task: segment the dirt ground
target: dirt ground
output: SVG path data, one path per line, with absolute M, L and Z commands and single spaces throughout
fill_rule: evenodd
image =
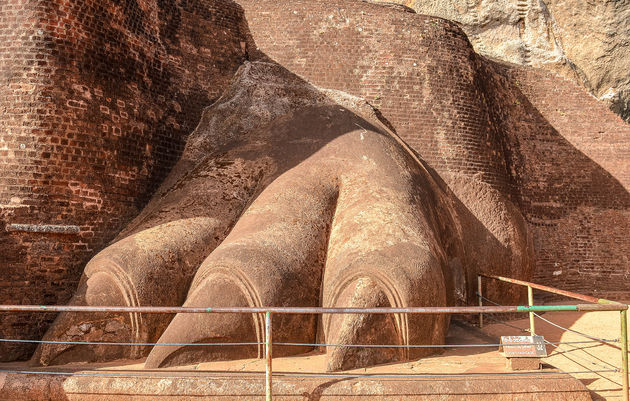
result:
M 535 318 L 535 332 L 550 342 L 575 343 L 571 344 L 548 345 L 547 349 L 549 356 L 543 359 L 545 369 L 555 369 L 569 373 L 583 383 L 589 390 L 594 401 L 607 400 L 622 400 L 622 378 L 620 372 L 609 371 L 621 367 L 621 346 L 619 341 L 604 345 L 583 336 L 577 332 L 597 338 L 618 341 L 620 337 L 620 312 L 546 312 Z M 476 347 L 445 348 L 442 353 L 416 361 L 400 364 L 382 365 L 372 368 L 356 370 L 350 372 L 381 373 L 448 374 L 506 373 L 511 372 L 506 366 L 506 359 L 498 352 L 496 347 L 484 348 Z M 484 328 L 481 332 L 474 326 L 454 318 L 446 344 L 497 344 L 501 335 L 528 335 L 529 319 L 525 313 L 523 319 L 509 320 L 499 323 L 490 316 L 486 316 Z M 308 356 L 274 359 L 274 372 L 323 372 L 325 365 L 325 356 L 318 352 Z M 210 370 L 264 371 L 264 360 L 251 359 L 239 361 L 210 363 L 197 365 L 195 369 Z M 552 324 L 569 329 L 565 330 Z
M 346 371 L 338 373 L 407 374 L 454 374 L 507 373 L 511 372 L 506 366 L 505 359 L 497 350 L 497 346 L 492 345 L 488 347 L 471 347 L 459 346 L 444 348 L 442 352 L 419 360 L 402 363 L 394 363 L 365 368 Z M 315 351 L 309 354 L 287 357 L 273 358 L 273 374 L 280 373 L 319 374 L 325 372 L 326 363 L 325 354 L 319 351 Z M 193 365 L 159 369 L 162 371 L 189 372 L 194 371 L 257 373 L 265 373 L 265 359 L 242 359 L 238 360 L 210 362 Z M 451 325 L 446 343 L 451 345 L 462 344 L 480 345 L 485 344 L 498 344 L 498 340 L 480 331 L 475 327 L 462 322 L 454 321 Z M 144 359 L 97 364 L 85 364 L 81 363 L 42 368 L 35 368 L 35 370 L 68 370 L 129 371 L 144 370 Z M 24 362 L 1 364 L 2 368 L 16 369 L 23 368 Z M 275 344 L 274 350 L 282 346 Z
M 620 342 L 614 342 L 608 345 L 592 341 L 575 332 L 584 333 L 597 338 L 616 340 L 620 337 L 620 312 L 548 312 L 540 315 L 557 325 L 574 331 L 568 331 L 536 318 L 536 334 L 544 336 L 550 342 L 587 342 L 578 344 L 563 344 L 547 347 L 549 356 L 543 359 L 543 373 L 568 372 L 583 383 L 590 390 L 593 400 L 622 400 L 621 383 L 621 373 L 608 370 L 621 367 Z M 342 373 L 402 374 L 433 375 L 511 373 L 506 364 L 506 360 L 495 345 L 488 347 L 461 346 L 461 344 L 477 345 L 488 344 L 498 344 L 500 335 L 529 335 L 525 330 L 530 326 L 527 315 L 523 314 L 525 318 L 497 323 L 491 315 L 485 315 L 485 324 L 483 330 L 456 317 L 452 322 L 447 341 L 452 347 L 444 348 L 442 352 L 433 356 L 410 362 L 376 366 L 371 368 L 354 370 Z M 325 355 L 319 351 L 305 355 L 273 359 L 273 374 L 294 374 L 324 373 L 326 364 Z M 182 372 L 225 372 L 262 374 L 265 370 L 265 361 L 261 359 L 246 359 L 233 361 L 215 362 L 165 369 L 160 371 L 172 370 Z M 41 370 L 60 370 L 81 371 L 86 370 L 106 372 L 136 371 L 145 369 L 141 360 L 103 364 L 76 364 L 45 368 Z M 24 363 L 2 364 L 1 369 L 24 369 Z

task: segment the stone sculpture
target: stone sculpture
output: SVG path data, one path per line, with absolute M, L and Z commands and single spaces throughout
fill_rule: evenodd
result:
M 362 100 L 340 92 L 319 90 L 272 62 L 255 62 L 242 65 L 228 91 L 204 113 L 200 124 L 188 140 L 183 156 L 154 198 L 121 237 L 125 237 L 90 260 L 71 305 L 290 306 L 363 307 L 439 306 L 465 302 L 472 298 L 474 274 L 490 267 L 510 275 L 527 276 L 531 270 L 531 250 L 522 216 L 512 204 L 470 186 L 471 194 L 498 213 L 494 223 L 502 226 L 510 238 L 510 253 L 488 236 L 445 185 L 427 169 L 420 159 L 379 120 L 373 109 Z M 264 326 L 260 316 L 244 314 L 201 314 L 125 316 L 62 314 L 44 338 L 70 340 L 84 338 L 111 341 L 179 343 L 218 342 L 263 342 Z M 438 344 L 444 341 L 449 319 L 444 315 L 403 315 L 279 315 L 274 319 L 275 341 L 312 344 L 319 341 L 334 344 Z M 260 346 L 207 347 L 155 346 L 148 355 L 146 367 L 182 365 L 206 361 L 262 356 Z M 34 360 L 43 364 L 143 356 L 150 347 L 73 346 L 50 344 L 39 347 Z M 360 349 L 333 347 L 327 349 L 329 371 L 421 357 L 429 353 L 424 348 Z M 276 356 L 310 352 L 311 346 L 276 347 Z M 481 254 L 487 265 L 479 265 Z
M 24 35 L 33 42 L 29 51 L 44 61 L 34 66 L 35 76 L 0 52 L 1 79 L 0 94 L 11 93 L 15 118 L 0 120 L 10 134 L 6 151 L 19 168 L 3 164 L 0 174 L 1 243 L 9 256 L 0 262 L 9 279 L 21 283 L 2 292 L 3 303 L 66 303 L 78 280 L 73 305 L 188 306 L 411 306 L 475 304 L 476 273 L 485 272 L 527 279 L 534 273 L 560 287 L 580 291 L 596 280 L 619 292 L 626 288 L 622 269 L 629 210 L 627 162 L 622 145 L 627 131 L 617 117 L 592 105 L 596 102 L 569 84 L 532 70 L 498 63 L 477 56 L 459 26 L 448 21 L 361 1 L 193 0 L 71 2 L 67 4 L 38 0 L 13 13 L 27 34 L 36 20 L 44 33 Z M 264 333 L 261 315 L 220 315 L 60 314 L 43 339 L 141 343 L 262 342 Z M 274 317 L 275 342 L 351 344 L 442 344 L 449 319 L 436 316 L 327 316 L 286 315 Z M 91 346 L 44 344 L 31 359 L 37 365 L 147 357 L 146 367 L 182 365 L 200 361 L 261 356 L 262 347 Z M 359 349 L 332 347 L 326 350 L 329 371 L 421 357 L 431 351 L 419 348 Z M 49 322 L 9 316 L 2 324 L 11 337 L 40 338 Z M 519 289 L 491 284 L 485 293 L 503 304 L 519 303 Z M 71 227 L 66 233 L 18 231 L 41 220 L 48 228 Z M 0 359 L 26 358 L 33 350 L 15 347 L 8 352 L 0 347 Z M 277 346 L 274 355 L 294 355 L 314 349 L 306 346 Z M 33 121 L 31 87 L 40 101 Z M 568 102 L 553 103 L 557 86 Z M 621 278 L 612 283 L 602 269 Z M 571 112 L 589 109 L 596 117 Z M 589 237 L 575 235 L 583 226 Z

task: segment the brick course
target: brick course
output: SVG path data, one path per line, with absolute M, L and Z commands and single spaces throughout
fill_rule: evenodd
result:
M 479 70 L 481 60 L 477 57 L 463 32 L 456 24 L 439 18 L 413 14 L 406 11 L 358 1 L 330 0 L 316 3 L 300 0 L 280 4 L 272 1 L 241 0 L 252 37 L 250 54 L 254 57 L 257 49 L 262 57 L 270 58 L 307 80 L 321 87 L 341 90 L 363 98 L 379 109 L 400 135 L 436 170 L 476 177 L 508 195 L 513 189 L 503 156 L 502 137 L 490 120 L 484 89 L 484 79 Z

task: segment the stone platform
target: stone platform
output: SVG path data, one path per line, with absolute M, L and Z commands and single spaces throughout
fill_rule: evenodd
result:
M 566 374 L 549 372 L 519 374 L 512 376 L 488 376 L 424 378 L 365 378 L 357 379 L 328 377 L 320 378 L 274 377 L 274 400 L 450 400 L 486 400 L 501 401 L 505 400 L 584 401 L 591 400 L 589 393 L 579 381 Z M 226 378 L 194 377 L 194 372 L 187 377 L 169 378 L 162 376 L 152 378 L 142 377 L 109 377 L 0 374 L 0 400 L 5 401 L 114 401 L 175 400 L 179 401 L 215 399 L 228 400 L 262 400 L 265 394 L 264 377 L 238 377 Z

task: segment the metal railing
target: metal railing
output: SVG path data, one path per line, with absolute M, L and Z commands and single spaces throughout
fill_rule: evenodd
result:
M 621 369 L 623 400 L 630 401 L 629 377 L 628 346 L 627 314 L 628 306 L 624 304 L 606 299 L 589 296 L 526 281 L 499 276 L 483 274 L 478 274 L 477 278 L 478 296 L 479 307 L 483 307 L 483 299 L 482 278 L 496 280 L 522 286 L 527 288 L 528 300 L 529 307 L 532 307 L 534 303 L 533 294 L 534 289 L 592 303 L 591 306 L 615 305 L 619 309 L 608 309 L 609 310 L 618 310 L 620 314 Z M 535 317 L 542 318 L 534 312 L 555 311 L 559 311 L 552 305 L 543 306 L 544 310 L 529 310 L 529 332 L 532 336 L 535 335 Z M 579 334 L 601 342 L 610 342 L 580 333 Z M 479 325 L 483 328 L 483 313 L 479 313 Z M 572 309 L 585 311 L 587 310 L 586 309 Z M 599 309 L 592 309 L 602 311 L 607 309 Z M 566 306 L 573 307 L 573 305 L 564 305 Z M 562 309 L 565 310 L 573 310 L 571 309 Z
M 628 401 L 628 373 L 626 316 L 628 305 L 568 292 L 532 283 L 495 276 L 479 276 L 478 286 L 479 306 L 455 307 L 417 307 L 395 308 L 334 308 L 312 307 L 151 307 L 126 307 L 57 306 L 19 305 L 0 305 L 0 312 L 66 312 L 153 313 L 169 314 L 180 313 L 257 313 L 265 315 L 265 343 L 242 343 L 242 345 L 257 344 L 265 344 L 265 391 L 267 400 L 272 401 L 272 380 L 274 375 L 272 362 L 274 345 L 298 345 L 360 347 L 430 347 L 437 348 L 463 346 L 495 347 L 500 344 L 461 344 L 455 345 L 439 344 L 418 344 L 396 345 L 372 344 L 323 344 L 273 343 L 272 323 L 274 314 L 394 314 L 398 313 L 411 314 L 478 314 L 480 318 L 480 325 L 483 325 L 483 314 L 506 313 L 530 313 L 530 332 L 534 335 L 534 327 L 532 317 L 535 312 L 566 311 L 620 311 L 622 318 L 622 367 L 624 400 Z M 520 285 L 528 286 L 529 306 L 505 306 L 501 305 L 487 306 L 483 305 L 481 277 L 504 281 Z M 531 293 L 533 288 L 568 296 L 593 303 L 589 304 L 561 305 L 533 305 L 533 297 Z M 7 342 L 54 343 L 96 345 L 140 345 L 135 343 L 82 342 L 6 339 L 0 339 Z M 365 377 L 384 377 L 384 375 L 363 374 L 344 375 L 351 378 Z M 177 344 L 180 345 L 237 345 L 241 343 L 219 343 L 197 344 Z M 56 373 L 52 372 L 24 371 L 17 370 L 13 371 L 0 371 L 11 373 Z M 549 343 L 552 344 L 585 343 L 583 342 Z M 147 343 L 146 345 L 167 345 L 165 344 Z M 337 377 L 340 375 L 322 375 L 326 377 Z M 427 375 L 405 375 L 426 377 Z M 567 372 L 571 373 L 585 373 L 583 372 Z

